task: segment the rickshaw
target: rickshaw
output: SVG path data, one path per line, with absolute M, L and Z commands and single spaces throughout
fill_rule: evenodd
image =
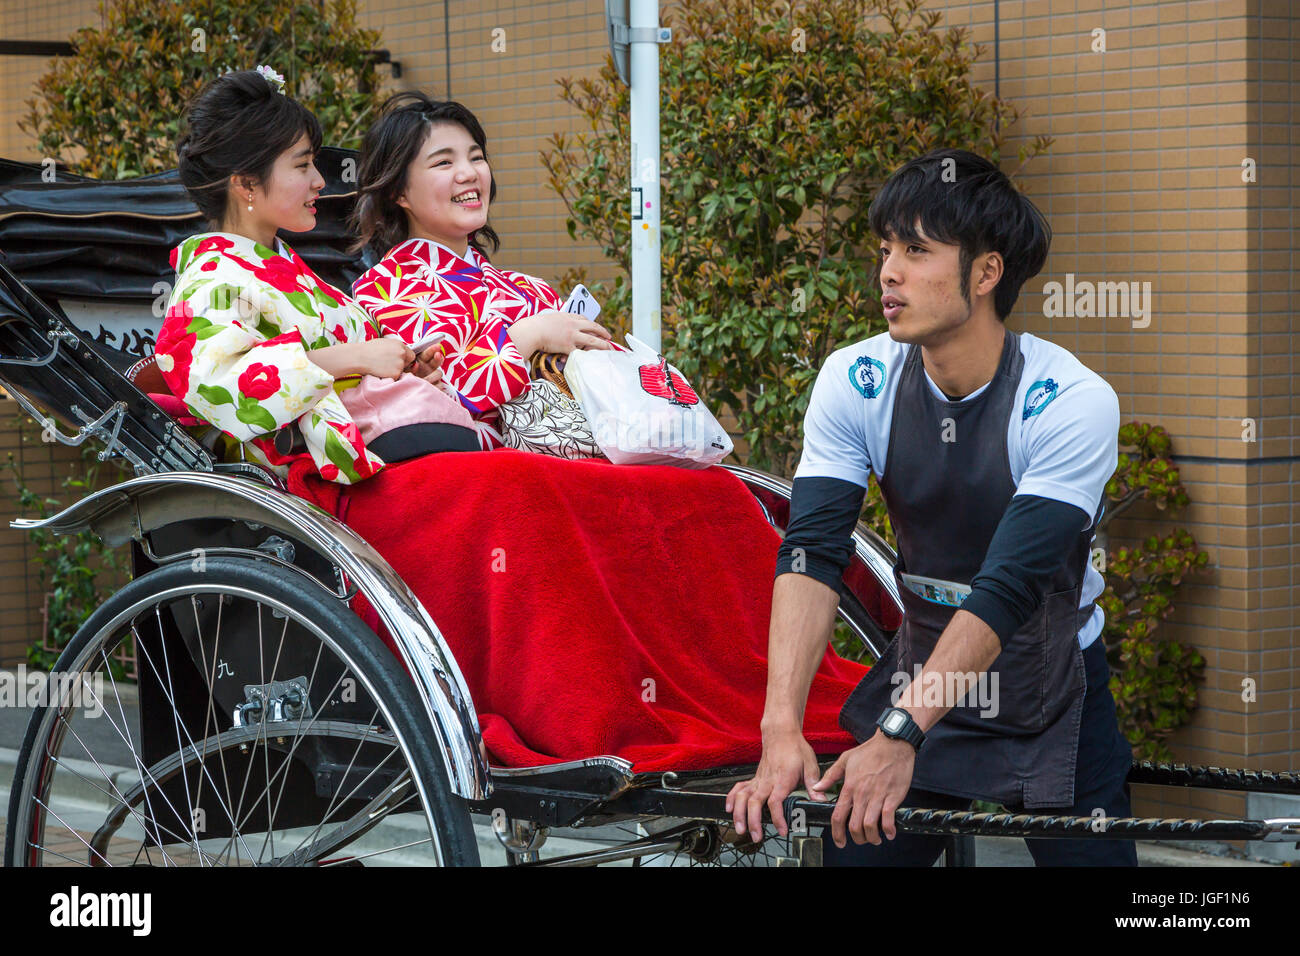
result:
M 59 442 L 101 444 L 100 459 L 122 462 L 135 475 L 87 496 L 48 518 L 14 520 L 12 527 L 68 534 L 90 530 L 110 546 L 129 545 L 132 579 L 91 614 L 53 666 L 77 692 L 37 707 L 26 730 L 9 799 L 5 865 L 479 865 L 475 817 L 488 823 L 511 865 L 820 865 L 820 835 L 834 806 L 797 795 L 787 798 L 788 837 L 739 838 L 724 808 L 725 793 L 754 766 L 643 773 L 617 754 L 513 769 L 490 765 L 469 688 L 437 624 L 437 607 L 424 607 L 373 546 L 333 515 L 289 493 L 278 477 L 248 461 L 222 461 L 208 437 L 167 414 L 134 376 L 151 347 L 168 288 L 167 251 L 202 226 L 174 172 L 102 184 L 33 164 L 0 163 L 0 385 Z M 904 830 L 949 834 L 948 865 L 973 864 L 973 835 L 1220 840 L 1300 841 L 1300 820 L 1114 820 L 903 808 L 896 819 Z M 838 617 L 870 656 L 879 657 L 901 619 L 891 548 L 860 523 Z M 317 163 L 326 179 L 317 228 L 293 244 L 323 278 L 344 289 L 371 262 L 344 252 L 355 157 L 346 150 L 324 149 Z M 1300 775 L 1146 763 L 1133 766 L 1131 782 L 1297 794 Z M 749 468 L 724 464 L 754 497 L 771 526 L 782 532 L 789 517 L 790 482 Z M 351 608 L 363 596 L 393 639 L 394 655 Z M 542 845 L 562 832 L 592 835 L 543 858 Z M 114 661 L 125 646 L 136 656 L 136 681 L 129 684 Z

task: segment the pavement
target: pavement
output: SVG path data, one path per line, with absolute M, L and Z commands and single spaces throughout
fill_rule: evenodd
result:
M 115 801 L 103 781 L 107 773 L 121 792 L 139 779 L 120 729 L 124 715 L 134 731 L 137 709 L 133 687 L 121 686 L 116 701 L 108 689 L 109 712 L 93 719 L 83 715 L 73 722 L 77 734 L 94 755 L 99 766 L 86 762 L 79 764 L 70 758 L 87 753 L 75 739 L 68 737 L 64 750 L 69 769 L 83 773 L 92 780 L 80 780 L 74 773 L 60 774 L 53 795 L 52 810 L 83 838 L 66 832 L 63 842 L 48 849 L 74 856 L 85 849 L 79 841 L 97 829 Z M 1137 844 L 1140 865 L 1159 867 L 1219 867 L 1276 865 L 1259 858 L 1259 853 L 1275 853 L 1280 844 L 1248 844 L 1256 858 L 1248 858 L 1227 844 L 1190 845 L 1186 843 L 1143 841 Z M 542 850 L 543 859 L 608 847 L 635 837 L 629 826 L 552 830 Z M 0 707 L 0 805 L 6 812 L 18 754 L 31 710 L 6 703 Z M 420 822 L 408 814 L 393 817 L 351 846 L 347 852 L 358 856 L 370 851 L 420 840 Z M 977 867 L 1034 865 L 1022 838 L 980 837 L 975 839 Z M 505 865 L 505 854 L 485 817 L 473 818 L 481 859 L 484 865 Z M 382 854 L 384 865 L 415 865 L 420 858 L 399 851 Z M 144 832 L 129 821 L 120 832 L 124 842 Z M 629 860 L 608 865 L 631 865 Z M 121 856 L 112 862 L 131 862 Z

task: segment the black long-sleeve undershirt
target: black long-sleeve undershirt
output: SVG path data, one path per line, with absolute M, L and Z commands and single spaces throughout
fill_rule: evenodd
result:
M 980 568 L 970 584 L 972 590 L 961 607 L 984 621 L 1003 643 L 1034 614 L 1043 599 L 1051 578 L 1073 551 L 1079 533 L 1090 524 L 1090 516 L 1076 506 L 1036 495 L 1013 496 L 996 530 Z M 842 594 L 842 576 L 853 555 L 852 534 L 864 500 L 865 488 L 841 479 L 819 477 L 794 480 L 787 534 L 779 550 L 776 573 L 803 573 Z
M 786 535 L 778 553 L 776 575 L 789 572 L 803 573 L 842 594 L 842 577 L 853 555 L 852 536 L 867 490 L 851 482 L 836 478 L 814 477 L 793 480 L 789 519 Z
M 1076 552 L 1077 536 L 1092 523 L 1090 516 L 1077 506 L 1040 496 L 1013 496 L 996 530 L 980 569 L 971 583 L 972 592 L 961 605 L 963 609 L 981 618 L 998 636 L 1002 644 L 1032 616 L 1044 599 L 1052 578 Z

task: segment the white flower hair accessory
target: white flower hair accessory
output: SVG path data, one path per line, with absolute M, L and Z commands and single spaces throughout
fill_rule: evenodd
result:
M 268 66 L 264 65 L 258 65 L 255 71 L 259 74 L 280 93 L 284 95 L 284 77 Z

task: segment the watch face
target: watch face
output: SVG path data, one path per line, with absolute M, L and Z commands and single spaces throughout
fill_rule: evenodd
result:
M 889 733 L 897 733 L 901 731 L 905 725 L 907 719 L 905 713 L 898 711 L 892 711 L 885 719 L 882 726 Z

